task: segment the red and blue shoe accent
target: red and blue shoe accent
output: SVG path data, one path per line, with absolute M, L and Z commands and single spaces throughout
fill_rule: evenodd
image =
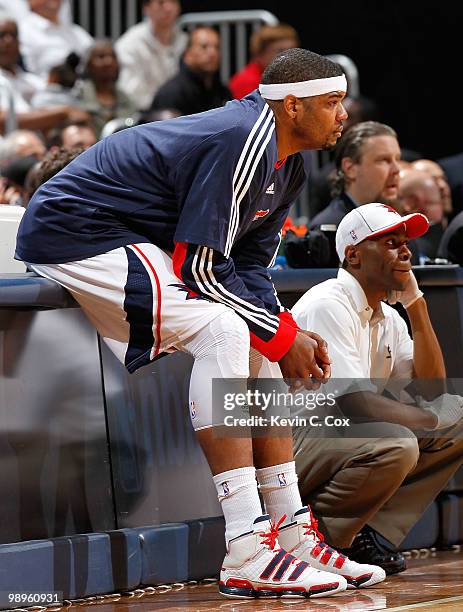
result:
M 279 535 L 279 541 L 290 553 L 299 559 L 309 563 L 311 567 L 342 576 L 347 582 L 347 588 L 352 589 L 368 587 L 383 581 L 387 575 L 380 566 L 358 563 L 350 559 L 325 543 L 323 535 L 319 531 L 317 521 L 308 507 L 304 507 L 294 514 L 293 522 L 281 528 Z
M 347 581 L 341 576 L 325 571 L 316 570 L 308 563 L 288 553 L 278 545 L 278 530 L 285 516 L 276 524 L 270 521 L 268 514 L 254 520 L 253 530 L 230 541 L 227 554 L 224 560 L 220 577 L 219 590 L 222 595 L 231 598 L 292 598 L 323 597 L 344 591 L 347 587 Z

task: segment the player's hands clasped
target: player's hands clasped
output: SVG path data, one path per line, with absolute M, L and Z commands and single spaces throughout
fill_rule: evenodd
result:
M 303 386 L 307 389 L 319 388 L 320 382 L 325 382 L 329 379 L 331 371 L 327 343 L 316 333 L 303 330 L 298 330 L 294 341 L 289 350 L 279 362 L 282 373 L 285 380 L 291 379 L 290 391 L 294 391 Z
M 419 289 L 418 284 L 414 275 L 411 270 L 409 273 L 409 279 L 404 290 L 403 291 L 391 290 L 388 292 L 387 299 L 388 303 L 392 305 L 398 302 L 402 303 L 405 308 L 408 308 L 421 297 L 423 296 L 423 292 Z
M 435 430 L 444 429 L 453 426 L 463 419 L 463 398 L 462 396 L 445 393 L 430 402 L 417 395 L 416 400 L 418 405 L 424 409 L 429 411 L 436 415 L 437 419 L 437 424 L 431 429 Z

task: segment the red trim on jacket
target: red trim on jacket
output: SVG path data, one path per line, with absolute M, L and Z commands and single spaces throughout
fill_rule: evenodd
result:
M 278 315 L 280 319 L 281 320 L 297 329 L 299 329 L 299 327 L 296 322 L 293 318 L 291 312 L 287 311 L 283 311 Z
M 189 243 L 183 242 L 178 242 L 180 243 L 175 243 L 175 247 L 172 259 L 173 263 L 173 267 L 175 275 L 181 280 L 183 280 L 182 277 L 181 270 L 186 257 L 187 248 Z
M 291 317 L 290 313 L 280 313 L 279 315 L 280 323 L 276 334 L 267 342 L 257 337 L 254 333 L 250 332 L 251 346 L 259 351 L 263 355 L 273 362 L 278 362 L 289 350 L 295 338 L 297 331 L 297 325 L 289 323 L 287 316 L 281 316 L 287 314 Z

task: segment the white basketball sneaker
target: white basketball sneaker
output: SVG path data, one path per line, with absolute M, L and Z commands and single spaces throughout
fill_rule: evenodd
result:
M 340 575 L 346 579 L 348 589 L 368 587 L 383 581 L 386 576 L 385 571 L 380 566 L 360 564 L 339 553 L 324 542 L 323 535 L 319 532 L 317 522 L 307 506 L 294 513 L 293 522 L 281 528 L 278 537 L 280 544 L 294 556 L 308 563 L 314 568 Z
M 297 559 L 279 547 L 277 539 L 279 527 L 285 516 L 277 524 L 271 523 L 268 514 L 254 520 L 253 530 L 230 541 L 227 554 L 223 562 L 220 577 L 219 590 L 222 595 L 232 598 L 285 597 L 321 597 L 344 591 L 347 587 L 347 581 L 341 576 L 312 568 L 307 562 Z

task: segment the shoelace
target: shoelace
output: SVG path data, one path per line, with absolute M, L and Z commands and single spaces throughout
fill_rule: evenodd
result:
M 311 524 L 306 523 L 302 525 L 306 530 L 303 534 L 313 537 L 318 545 L 321 551 L 325 551 L 327 550 L 332 553 L 334 557 L 338 557 L 342 559 L 347 558 L 343 554 L 330 547 L 324 540 L 323 534 L 319 531 L 317 519 L 311 514 Z
M 264 539 L 262 544 L 268 545 L 271 550 L 273 550 L 275 546 L 278 535 L 279 528 L 282 523 L 286 518 L 286 514 L 285 513 L 277 523 L 271 520 L 270 523 L 270 531 L 259 534 Z

